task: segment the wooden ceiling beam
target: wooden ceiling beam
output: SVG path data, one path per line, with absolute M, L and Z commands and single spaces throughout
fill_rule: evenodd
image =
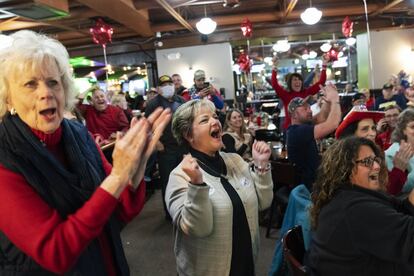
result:
M 75 38 L 64 40 L 59 39 L 60 42 L 67 47 L 75 46 L 80 45 L 95 45 L 91 37 L 87 38 L 83 37 L 84 38 L 80 37 L 79 38 Z M 115 37 L 114 36 L 112 40 L 115 44 L 117 40 L 119 40 L 136 36 L 135 33 L 130 31 L 130 32 L 123 33 L 119 34 Z M 107 49 L 108 49 L 114 46 L 110 43 L 111 44 L 107 44 Z M 97 45 L 97 47 L 101 49 L 102 47 Z
M 171 5 L 166 2 L 168 1 L 162 0 L 156 0 L 157 3 L 161 6 L 172 16 L 183 26 L 188 30 L 192 32 L 195 32 L 194 28 L 176 11 L 175 10 Z
M 143 10 L 150 9 L 155 9 L 159 8 L 159 6 L 155 1 L 151 0 L 134 0 L 133 3 L 135 8 L 138 10 L 145 9 Z
M 299 0 L 289 0 L 289 3 L 284 12 L 282 17 L 280 21 L 282 23 L 284 23 L 287 17 L 288 17 L 295 7 L 298 1 Z
M 276 22 L 282 18 L 283 14 L 282 12 L 265 12 L 261 13 L 255 13 L 228 15 L 224 16 L 212 17 L 212 19 L 216 21 L 218 26 L 235 25 L 239 25 L 241 21 L 240 17 L 241 18 L 247 17 L 252 23 L 269 22 Z M 359 15 L 364 14 L 364 8 L 361 4 L 357 6 L 352 6 L 337 8 L 331 8 L 321 9 L 323 13 L 322 18 L 327 17 L 342 16 L 351 15 Z M 152 25 L 152 30 L 155 32 L 165 32 L 175 30 L 183 29 L 183 27 L 178 24 L 174 23 L 167 23 L 165 24 L 160 24 Z M 300 14 L 304 11 L 292 11 L 285 19 L 291 20 L 300 19 Z M 368 6 L 368 11 L 371 12 L 377 9 L 379 5 L 373 4 Z M 189 21 L 190 24 L 194 25 L 197 20 L 192 20 L 194 21 Z
M 339 34 L 341 32 L 340 23 L 327 23 L 323 25 L 323 32 L 321 32 L 321 26 L 309 25 L 286 26 L 278 28 L 271 27 L 255 29 L 254 36 L 251 40 L 251 46 L 255 43 L 259 44 L 263 38 L 268 38 L 276 40 L 281 37 L 287 37 L 296 40 L 302 38 L 304 42 L 308 39 L 308 35 L 314 35 L 322 39 L 331 39 L 333 33 Z M 189 34 L 168 38 L 162 38 L 164 44 L 163 49 L 201 45 L 205 44 L 201 40 L 199 35 L 193 34 Z M 216 43 L 244 41 L 245 45 L 245 40 L 240 31 L 236 29 L 232 31 L 214 33 L 208 37 L 208 43 Z M 124 43 L 120 44 L 108 44 L 107 51 L 108 54 L 119 54 L 140 51 L 140 47 L 131 43 Z M 70 56 L 84 56 L 91 57 L 103 55 L 100 46 L 90 47 L 82 49 L 69 49 Z M 389 28 L 389 20 L 379 19 L 370 21 L 370 26 L 372 30 L 381 30 L 385 28 Z M 354 27 L 354 33 L 358 33 L 365 32 L 366 24 L 356 24 Z M 147 50 L 154 49 L 153 41 L 141 44 L 142 49 Z M 70 40 L 62 42 L 67 46 L 79 45 L 80 40 Z
M 76 0 L 79 2 L 87 6 L 93 10 L 118 22 L 126 26 L 127 26 L 138 34 L 144 37 L 148 37 L 153 35 L 150 24 L 147 10 L 136 10 L 134 4 L 131 0 Z
M 50 25 L 50 24 L 42 22 L 32 22 L 28 21 L 12 20 L 13 21 L 8 20 L 0 23 L 0 31 L 16 31 L 22 29 L 29 29 L 41 26 L 45 26 Z
M 369 15 L 372 16 L 376 16 L 383 13 L 384 12 L 390 9 L 404 1 L 405 0 L 394 0 L 394 1 L 375 11 L 371 14 Z
M 75 39 L 79 38 L 79 33 L 74 31 L 67 31 L 69 32 L 64 32 L 56 33 L 56 36 L 58 40 L 62 41 Z M 113 36 L 113 38 L 117 38 L 118 36 L 118 35 L 126 33 L 133 33 L 130 28 L 124 27 L 116 27 Z M 87 32 L 89 31 L 85 29 L 84 31 Z M 91 37 L 90 33 L 89 36 Z

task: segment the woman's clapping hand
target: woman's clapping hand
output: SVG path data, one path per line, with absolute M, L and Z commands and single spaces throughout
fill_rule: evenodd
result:
M 133 118 L 130 129 L 123 135 L 118 132 L 113 153 L 113 166 L 111 174 L 117 176 L 121 182 L 127 183 L 133 178 L 134 185 L 138 185 L 141 171 L 142 171 L 142 176 L 145 168 L 146 162 L 154 150 L 155 146 L 171 118 L 171 111 L 168 109 L 164 110 L 160 108 L 152 113 L 148 118 Z

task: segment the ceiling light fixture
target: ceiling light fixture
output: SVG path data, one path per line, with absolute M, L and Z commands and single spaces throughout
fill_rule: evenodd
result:
M 272 47 L 275 52 L 286 52 L 290 49 L 291 45 L 289 44 L 288 40 L 278 40 L 277 43 L 272 46 L 274 47 Z
M 264 62 L 268 64 L 268 65 L 272 65 L 273 64 L 272 57 L 265 57 L 264 60 Z
M 208 35 L 214 32 L 218 24 L 206 15 L 206 9 L 204 5 L 204 7 L 205 17 L 196 23 L 196 27 L 199 32 L 205 35 Z
M 322 12 L 316 8 L 314 7 L 312 7 L 312 3 L 310 0 L 310 7 L 308 8 L 303 12 L 302 12 L 300 16 L 302 21 L 306 24 L 308 25 L 312 25 L 316 24 L 320 20 L 322 16 Z
M 309 58 L 313 59 L 317 57 L 317 53 L 314 51 L 312 49 L 309 53 Z
M 332 47 L 333 46 L 329 43 L 325 43 L 320 46 L 321 51 L 326 52 L 328 52 Z
M 350 46 L 354 45 L 356 42 L 356 38 L 352 37 L 350 37 L 346 39 L 345 43 Z

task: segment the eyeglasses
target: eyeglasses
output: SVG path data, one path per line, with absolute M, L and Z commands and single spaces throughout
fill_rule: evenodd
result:
M 368 157 L 360 160 L 356 160 L 355 163 L 359 164 L 359 163 L 364 166 L 368 168 L 372 168 L 372 167 L 375 161 L 378 165 L 381 165 L 382 163 L 382 159 L 380 157 L 376 156 L 374 157 Z

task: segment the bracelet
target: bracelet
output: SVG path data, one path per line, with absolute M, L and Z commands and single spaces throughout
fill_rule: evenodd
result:
M 263 173 L 268 172 L 271 168 L 271 164 L 269 163 L 266 164 L 266 166 L 256 166 L 253 162 L 253 170 L 254 172 Z

